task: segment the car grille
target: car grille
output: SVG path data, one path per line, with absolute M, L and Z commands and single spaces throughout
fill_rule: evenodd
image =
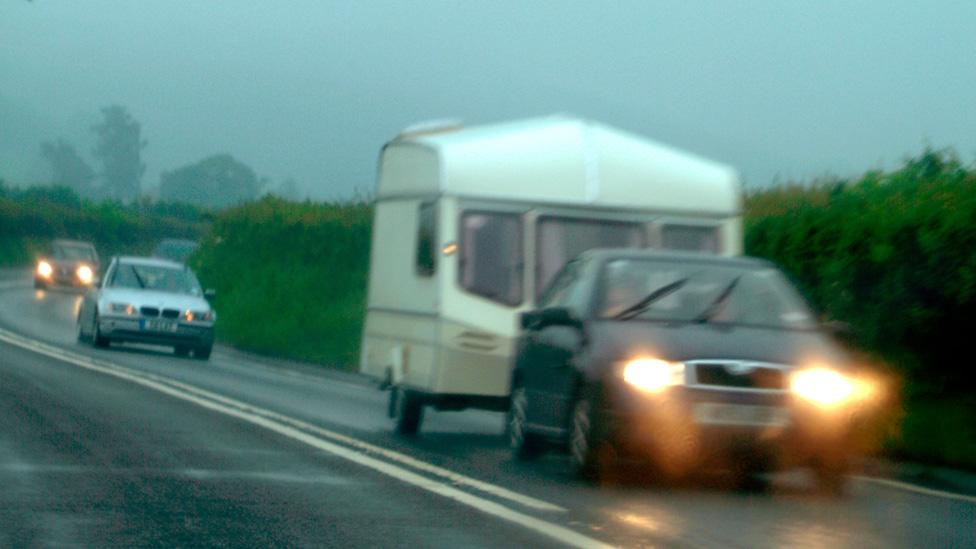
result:
M 699 363 L 694 366 L 697 385 L 730 388 L 773 390 L 782 390 L 786 388 L 787 381 L 785 372 L 779 368 L 755 364 L 741 371 L 735 368 L 742 363 L 732 362 L 718 362 L 714 363 Z
M 140 312 L 143 316 L 150 317 L 158 317 L 160 313 L 159 308 L 153 307 L 144 306 L 140 308 Z
M 165 318 L 174 319 L 179 317 L 179 310 L 175 309 L 162 309 L 162 316 Z

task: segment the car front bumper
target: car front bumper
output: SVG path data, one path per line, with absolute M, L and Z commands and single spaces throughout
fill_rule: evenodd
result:
M 177 322 L 176 331 L 163 331 L 148 329 L 144 318 L 137 318 L 122 316 L 106 316 L 99 318 L 99 330 L 102 336 L 109 338 L 114 341 L 164 345 L 201 347 L 212 346 L 214 339 L 214 327 L 212 323 L 199 323 Z
M 679 388 L 666 393 L 654 395 L 628 395 L 626 404 L 613 406 L 606 410 L 608 433 L 617 445 L 628 454 L 648 458 L 677 472 L 705 466 L 741 463 L 744 458 L 762 468 L 770 469 L 807 464 L 848 455 L 853 447 L 851 438 L 857 418 L 846 409 L 820 410 L 796 401 L 787 392 L 771 393 L 722 391 Z M 760 419 L 734 419 L 727 420 L 702 418 L 702 408 L 756 411 L 765 412 Z

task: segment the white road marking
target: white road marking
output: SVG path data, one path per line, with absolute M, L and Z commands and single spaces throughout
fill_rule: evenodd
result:
M 507 492 L 528 500 L 534 499 L 492 485 L 464 477 L 418 460 L 335 433 L 268 411 L 263 415 L 255 408 L 242 403 L 239 408 L 233 400 L 184 384 L 153 375 L 135 371 L 119 365 L 77 354 L 20 336 L 0 328 L 0 340 L 16 346 L 90 370 L 113 376 L 252 424 L 358 464 L 424 490 L 447 498 L 479 511 L 516 524 L 565 544 L 577 547 L 610 547 L 606 544 L 565 527 L 530 516 L 497 503 L 463 491 L 453 486 L 421 475 L 394 464 L 366 454 L 367 448 L 375 448 L 378 454 L 406 463 L 415 462 L 421 470 L 432 472 L 437 470 L 467 481 L 468 486 L 472 480 L 482 488 L 497 489 L 496 495 Z M 319 435 L 331 434 L 335 440 L 345 439 L 357 443 L 358 450 L 329 441 L 299 429 L 299 425 L 308 425 Z M 215 395 L 217 399 L 204 398 L 205 393 Z
M 972 496 L 923 487 L 905 482 L 888 479 L 866 476 L 853 476 L 854 479 L 863 482 L 876 484 L 934 497 L 962 501 L 976 504 L 976 496 Z

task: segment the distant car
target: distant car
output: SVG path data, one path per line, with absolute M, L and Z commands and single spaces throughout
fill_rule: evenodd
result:
M 88 287 L 97 281 L 100 262 L 94 245 L 88 242 L 59 239 L 51 242 L 49 253 L 38 259 L 34 272 L 34 287 L 41 289 L 57 285 L 77 287 Z
M 810 465 L 824 489 L 842 489 L 851 450 L 852 427 L 871 387 L 852 373 L 849 357 L 828 336 L 784 276 L 771 264 L 762 260 L 647 251 L 603 250 L 585 253 L 565 266 L 542 296 L 539 309 L 521 315 L 523 333 L 518 341 L 508 417 L 508 439 L 517 458 L 528 458 L 553 445 L 567 449 L 572 470 L 584 476 L 598 475 L 607 455 L 650 460 L 658 474 L 679 476 L 710 464 L 726 464 L 745 476 L 783 464 Z
M 216 314 L 207 300 L 214 295 L 212 290 L 204 291 L 193 272 L 185 265 L 167 260 L 135 257 L 117 257 L 112 260 L 101 283 L 85 294 L 78 315 L 78 340 L 87 340 L 97 347 L 106 347 L 113 342 L 132 342 L 172 346 L 177 355 L 185 356 L 192 352 L 195 358 L 205 360 L 210 357 L 213 345 Z
M 189 257 L 196 250 L 199 245 L 196 241 L 184 239 L 163 239 L 157 246 L 153 252 L 154 257 L 166 259 L 181 263 L 185 263 Z

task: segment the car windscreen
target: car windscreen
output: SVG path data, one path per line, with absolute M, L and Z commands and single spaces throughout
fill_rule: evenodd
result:
M 55 245 L 53 248 L 53 258 L 74 261 L 95 261 L 94 251 L 89 247 L 83 246 L 61 245 Z
M 143 265 L 128 263 L 120 263 L 117 268 L 110 283 L 110 287 L 141 289 L 195 295 L 203 295 L 199 283 L 191 271 L 177 268 L 149 265 Z
M 602 318 L 637 318 L 651 320 L 683 322 L 705 322 L 786 329 L 813 329 L 816 325 L 815 319 L 804 301 L 780 272 L 772 268 L 642 259 L 619 259 L 610 261 L 604 266 L 599 291 L 597 315 Z M 645 302 L 643 307 L 634 307 Z

